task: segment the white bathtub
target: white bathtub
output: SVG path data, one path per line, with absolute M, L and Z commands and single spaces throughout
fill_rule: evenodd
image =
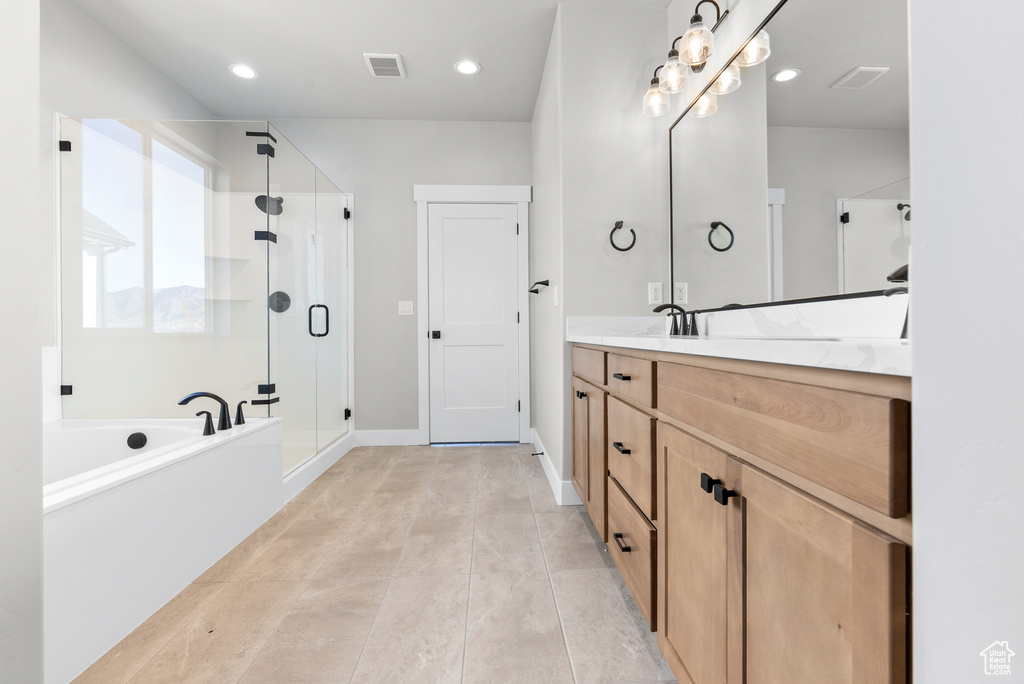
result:
M 44 425 L 43 547 L 45 684 L 66 684 L 119 641 L 275 513 L 283 503 L 280 419 L 252 419 L 244 425 L 204 437 L 200 418 L 145 420 L 65 420 Z M 133 451 L 125 442 L 134 431 L 147 434 L 147 447 Z

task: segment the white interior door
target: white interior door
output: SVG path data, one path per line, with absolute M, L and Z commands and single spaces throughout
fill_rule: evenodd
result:
M 472 442 L 519 441 L 519 378 L 517 204 L 430 204 L 428 211 L 429 294 L 430 442 Z
M 840 250 L 840 293 L 851 293 L 885 289 L 893 285 L 886 280 L 887 275 L 900 266 L 907 264 L 911 234 L 910 221 L 903 218 L 909 209 L 898 210 L 899 200 L 847 200 L 842 203 L 841 211 L 848 214 L 848 221 L 840 224 L 841 233 Z

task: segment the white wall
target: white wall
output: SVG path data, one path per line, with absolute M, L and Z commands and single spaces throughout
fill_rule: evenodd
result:
M 531 282 L 547 279 L 551 285 L 531 297 L 531 392 L 532 424 L 543 444 L 548 458 L 564 480 L 569 477 L 562 474 L 562 454 L 570 452 L 566 446 L 569 428 L 565 415 L 563 394 L 567 372 L 564 314 L 560 295 L 564 288 L 562 230 L 562 190 L 561 9 L 557 12 L 540 87 L 531 124 L 533 199 L 531 206 L 530 265 Z
M 418 426 L 417 354 L 416 322 L 419 315 L 398 317 L 398 300 L 416 301 L 416 206 L 411 195 L 413 184 L 479 184 L 530 185 L 530 126 L 523 123 L 277 119 L 272 123 L 343 191 L 354 194 L 354 269 L 355 403 L 352 414 L 360 430 L 415 430 Z
M 0 123 L 5 133 L 5 163 L 0 166 L 0 183 L 9 197 L 0 220 L 0 290 L 6 294 L 0 301 L 0 347 L 2 351 L 4 392 L 0 393 L 0 430 L 3 434 L 0 461 L 0 682 L 38 682 L 42 676 L 42 604 L 41 397 L 40 393 L 41 359 L 36 291 L 40 285 L 38 152 L 39 68 L 39 5 L 37 0 L 2 4 L 0 19 L 6 34 L 0 45 L 0 63 L 15 67 L 3 69 L 0 75 Z
M 784 269 L 783 295 L 788 299 L 834 294 L 837 289 L 838 268 L 837 259 L 836 199 L 849 199 L 909 177 L 909 135 L 906 131 L 768 127 L 768 187 L 786 189 L 786 202 L 783 212 L 783 259 L 792 266 Z M 873 194 L 874 199 L 882 199 L 893 195 Z
M 641 100 L 659 56 L 645 48 L 664 43 L 666 15 L 665 9 L 612 6 L 560 5 L 533 121 L 535 206 L 532 230 L 532 279 L 550 279 L 553 287 L 534 297 L 534 365 L 533 422 L 557 474 L 565 481 L 570 478 L 568 349 L 565 343 L 565 317 L 572 315 L 640 315 L 651 312 L 647 300 L 647 282 L 668 282 L 667 127 L 663 120 L 653 120 L 641 115 Z M 625 223 L 617 238 L 619 244 L 628 244 L 630 228 L 637 233 L 637 244 L 629 253 L 614 250 L 608 235 L 618 219 Z M 555 285 L 559 288 L 559 307 L 552 307 Z
M 1004 69 L 978 66 L 1013 64 L 1024 16 L 1024 7 L 995 0 L 983 0 L 971 6 L 972 16 L 989 18 L 970 61 L 949 60 L 949 37 L 959 32 L 962 6 L 949 0 L 911 0 L 911 159 L 915 233 L 912 251 L 911 319 L 914 374 L 914 669 L 917 682 L 986 682 L 979 653 L 993 642 L 1006 640 L 1017 655 L 1011 663 L 1017 679 L 1024 675 L 1024 472 L 1024 394 L 1024 367 L 1020 354 L 1024 330 L 1024 290 L 1019 279 L 1024 243 L 1019 198 L 1024 169 L 1023 90 L 1006 86 Z M 969 336 L 950 324 L 950 318 L 977 322 Z M 983 95 L 983 106 L 967 106 L 966 91 Z

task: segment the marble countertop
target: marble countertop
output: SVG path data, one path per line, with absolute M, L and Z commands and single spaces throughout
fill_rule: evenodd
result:
M 910 341 L 897 338 L 843 337 L 770 337 L 710 336 L 688 337 L 670 336 L 665 333 L 665 317 L 571 317 L 567 319 L 567 341 L 586 344 L 795 365 L 911 377 Z

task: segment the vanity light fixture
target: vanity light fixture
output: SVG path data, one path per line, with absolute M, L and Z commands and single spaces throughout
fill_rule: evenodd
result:
M 727 9 L 723 14 L 717 0 L 700 0 L 696 6 L 688 29 L 680 38 L 682 42 L 679 48 L 679 55 L 682 62 L 691 66 L 695 73 L 699 73 L 714 51 L 714 31 L 729 12 Z M 716 9 L 716 22 L 710 30 L 703 21 L 703 17 L 699 14 L 700 6 L 706 3 L 711 3 Z
M 456 62 L 453 66 L 454 70 L 463 75 L 473 75 L 478 73 L 482 70 L 480 64 L 474 61 L 466 59 L 463 59 Z
M 709 89 L 717 95 L 724 95 L 732 92 L 738 89 L 741 84 L 741 79 L 740 68 L 734 62 L 727 67 L 717 78 Z
M 796 68 L 787 68 L 777 72 L 771 76 L 771 80 L 778 82 L 784 82 L 792 80 L 798 77 L 802 73 L 800 69 Z
M 229 69 L 234 75 L 244 79 L 251 79 L 255 78 L 259 75 L 256 70 L 249 66 L 244 64 L 238 63 L 230 66 Z
M 770 55 L 770 41 L 769 36 L 764 30 L 760 30 L 744 47 L 734 61 L 734 63 L 741 67 L 752 67 L 765 61 Z
M 644 96 L 642 102 L 642 111 L 645 116 L 654 117 L 660 116 L 668 112 L 670 105 L 670 99 L 668 94 L 661 91 L 660 84 L 659 73 L 664 67 L 660 66 L 655 69 L 649 90 Z
M 702 118 L 710 116 L 718 111 L 717 95 L 713 89 L 709 89 L 699 98 L 690 111 L 688 115 L 698 118 Z
M 660 90 L 665 93 L 674 94 L 679 92 L 688 85 L 691 70 L 689 66 L 681 63 L 679 58 L 679 54 L 674 45 L 668 54 L 668 58 L 663 67 L 660 76 Z

